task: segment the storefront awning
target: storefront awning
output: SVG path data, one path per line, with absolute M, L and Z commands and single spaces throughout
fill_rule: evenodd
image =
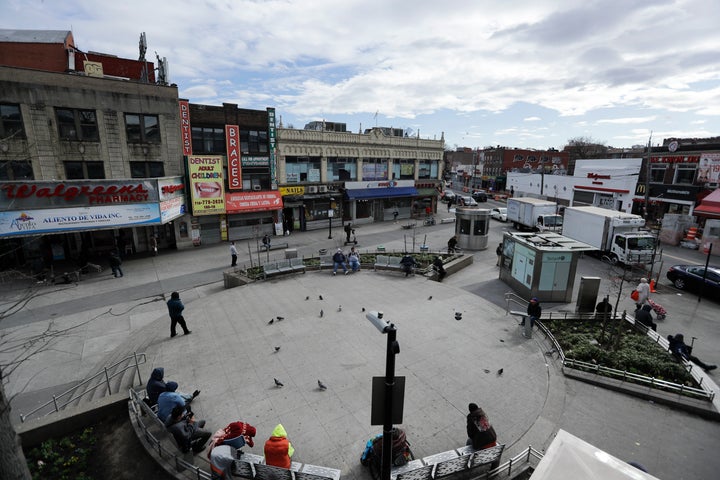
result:
M 396 197 L 417 196 L 419 191 L 414 187 L 394 187 L 390 188 L 377 188 L 357 189 L 347 190 L 346 192 L 349 200 L 363 199 L 384 198 Z
M 698 207 L 694 209 L 693 213 L 697 215 L 708 216 L 720 216 L 720 189 L 716 189 L 716 190 L 707 196 L 703 199 Z

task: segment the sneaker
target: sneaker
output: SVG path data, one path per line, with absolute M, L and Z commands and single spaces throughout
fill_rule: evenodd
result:
M 344 273 L 344 275 L 348 275 L 348 271 L 346 270 Z
M 176 333 L 171 333 L 171 338 L 177 335 Z
M 186 335 L 188 335 L 192 333 L 193 332 L 189 330 L 183 333 Z
M 206 425 L 206 421 L 204 420 L 200 420 L 202 421 L 199 421 L 197 425 L 198 425 L 198 428 L 202 429 Z
M 332 275 L 335 276 L 336 274 L 336 272 L 332 272 Z
M 193 399 L 200 395 L 200 390 L 196 390 L 192 393 L 192 397 Z
M 710 365 L 705 368 L 706 371 L 711 371 L 716 369 L 717 367 L 717 365 Z

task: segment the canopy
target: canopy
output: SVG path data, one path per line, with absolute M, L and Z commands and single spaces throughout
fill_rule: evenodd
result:
M 694 209 L 693 213 L 697 215 L 706 216 L 715 216 L 720 217 L 720 189 L 716 189 L 716 190 L 707 196 L 703 199 L 698 207 Z
M 349 200 L 362 199 L 383 198 L 396 197 L 417 196 L 419 191 L 414 187 L 394 187 L 388 188 L 383 188 L 350 189 L 346 191 Z
M 556 436 L 531 476 L 529 480 L 658 480 L 657 477 L 647 474 L 624 461 L 612 456 L 605 452 L 561 429 Z

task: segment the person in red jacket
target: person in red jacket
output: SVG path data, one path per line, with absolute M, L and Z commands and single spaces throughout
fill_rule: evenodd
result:
M 287 438 L 287 434 L 282 424 L 278 424 L 274 429 L 270 437 L 266 442 L 264 446 L 265 464 L 285 468 L 290 468 L 291 464 L 291 458 L 294 453 L 294 448 Z

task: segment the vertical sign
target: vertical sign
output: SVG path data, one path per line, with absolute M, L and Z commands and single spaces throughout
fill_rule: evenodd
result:
M 184 156 L 188 156 L 192 155 L 192 144 L 191 131 L 189 107 L 189 102 L 182 100 L 179 102 L 182 146 Z
M 228 174 L 229 189 L 231 190 L 242 189 L 242 177 L 240 144 L 239 139 L 239 125 L 226 125 L 225 130 L 227 150 Z
M 275 108 L 267 108 L 268 118 L 269 147 L 270 155 L 270 165 L 271 187 L 273 190 L 277 190 L 276 161 L 276 123 Z
M 223 160 L 222 156 L 190 156 L 188 159 L 188 170 L 189 174 L 192 203 L 192 211 L 195 216 L 203 215 L 224 214 L 225 210 L 224 188 L 223 177 Z

